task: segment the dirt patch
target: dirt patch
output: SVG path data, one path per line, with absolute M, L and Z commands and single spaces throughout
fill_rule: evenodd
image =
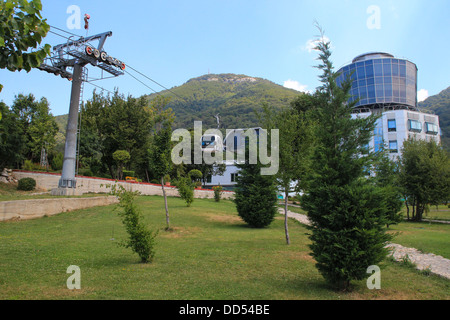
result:
M 214 214 L 208 217 L 210 221 L 228 223 L 233 224 L 242 222 L 242 220 L 239 216 L 231 215 L 220 215 Z
M 312 263 L 314 263 L 316 262 L 313 257 L 308 253 L 310 252 L 304 252 L 286 251 L 282 251 L 279 253 L 283 255 L 283 259 L 292 260 L 303 260 L 308 261 Z
M 193 235 L 199 233 L 202 229 L 199 227 L 172 227 L 169 231 L 164 231 L 166 230 L 160 231 L 158 236 L 160 236 L 164 238 L 179 238 Z

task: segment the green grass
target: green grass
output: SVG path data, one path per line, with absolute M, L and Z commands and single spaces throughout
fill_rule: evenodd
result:
M 404 221 L 396 225 L 391 225 L 389 228 L 390 232 L 395 233 L 396 235 L 392 242 L 400 244 L 407 247 L 415 248 L 425 253 L 432 253 L 443 256 L 445 258 L 450 259 L 450 249 L 449 245 L 450 241 L 450 225 L 448 224 L 421 222 L 408 222 Z
M 45 190 L 38 190 L 40 189 L 29 191 L 23 191 L 17 190 L 17 183 L 11 183 L 5 184 L 7 183 L 0 182 L 0 201 L 15 201 L 19 200 L 42 199 L 67 198 L 68 196 L 53 196 Z M 80 196 L 70 196 L 72 198 L 99 197 L 97 196 L 107 196 L 107 194 L 92 193 L 88 193 Z
M 392 242 L 408 247 L 415 248 L 425 253 L 432 253 L 443 256 L 445 258 L 450 259 L 450 249 L 449 245 L 450 241 L 450 224 L 423 222 L 412 222 L 404 221 L 396 225 L 391 225 L 388 231 L 396 235 Z M 289 210 L 296 213 L 307 214 L 301 208 L 289 206 Z M 439 213 L 445 214 L 445 210 L 444 206 L 439 206 Z M 430 216 L 433 211 L 430 209 Z
M 425 213 L 423 218 L 426 219 L 435 220 L 439 220 L 450 221 L 450 208 L 446 205 L 441 205 L 437 206 L 430 206 L 429 208 L 429 212 Z M 406 215 L 406 208 L 405 210 L 405 217 Z
M 139 257 L 130 250 L 117 245 L 117 241 L 126 237 L 125 232 L 114 206 L 91 208 L 35 220 L 0 223 L 0 299 L 196 299 L 254 300 L 341 299 L 447 299 L 450 286 L 450 281 L 434 276 L 425 276 L 416 271 L 386 259 L 382 264 L 382 290 L 368 290 L 365 281 L 354 281 L 351 292 L 338 292 L 329 287 L 314 266 L 314 261 L 309 254 L 307 229 L 293 220 L 289 221 L 291 245 L 285 245 L 283 216 L 277 216 L 269 228 L 259 229 L 248 228 L 237 215 L 235 205 L 230 201 L 223 200 L 218 203 L 211 199 L 196 199 L 189 209 L 180 198 L 169 198 L 170 219 L 173 232 L 164 231 L 165 219 L 163 198 L 156 196 L 143 196 L 138 198 L 137 203 L 143 212 L 145 221 L 151 228 L 160 230 L 157 240 L 155 261 L 148 264 L 139 263 Z M 71 264 L 81 267 L 81 290 L 67 290 L 66 281 L 69 276 L 66 271 Z

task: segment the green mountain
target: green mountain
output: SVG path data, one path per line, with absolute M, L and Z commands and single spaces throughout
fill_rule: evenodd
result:
M 203 121 L 203 129 L 217 128 L 217 120 L 215 116 L 219 114 L 221 129 L 254 127 L 259 125 L 254 110 L 260 110 L 263 103 L 267 103 L 269 106 L 276 107 L 288 106 L 291 100 L 300 94 L 299 92 L 282 86 L 261 78 L 232 74 L 209 74 L 191 79 L 182 85 L 159 93 L 171 97 L 168 107 L 172 108 L 176 116 L 175 127 L 189 129 L 193 127 L 195 121 Z M 155 94 L 148 96 L 152 98 Z
M 260 126 L 254 111 L 259 110 L 264 102 L 270 106 L 275 107 L 289 106 L 290 101 L 301 93 L 293 89 L 289 89 L 265 79 L 235 74 L 209 74 L 188 80 L 185 84 L 160 92 L 161 95 L 171 97 L 168 107 L 172 108 L 176 116 L 174 128 L 192 129 L 195 121 L 202 121 L 203 130 L 217 128 L 217 120 L 215 116 L 219 114 L 221 129 L 246 128 Z M 64 152 L 65 135 L 68 118 L 68 114 L 55 117 L 60 130 L 57 137 L 58 151 Z M 152 94 L 147 97 L 151 99 L 157 94 Z
M 424 111 L 429 111 L 439 116 L 440 126 L 442 133 L 441 140 L 442 138 L 442 144 L 446 150 L 450 151 L 450 86 L 448 88 L 442 91 L 438 94 L 433 96 L 428 97 L 425 101 L 419 103 L 419 108 Z

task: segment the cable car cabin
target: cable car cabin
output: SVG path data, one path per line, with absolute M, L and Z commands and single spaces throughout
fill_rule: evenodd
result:
M 202 151 L 214 152 L 215 151 L 223 151 L 223 143 L 222 139 L 223 138 L 218 135 L 212 134 L 207 134 L 202 136 L 201 141 L 201 145 Z

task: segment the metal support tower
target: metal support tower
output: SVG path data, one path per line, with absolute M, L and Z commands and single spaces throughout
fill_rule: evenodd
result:
M 106 38 L 112 35 L 112 31 L 76 40 L 70 40 L 66 43 L 58 45 L 53 48 L 54 54 L 45 61 L 39 68 L 44 71 L 55 74 L 72 81 L 72 85 L 68 121 L 66 134 L 65 149 L 61 179 L 58 184 L 58 190 L 53 193 L 58 194 L 65 194 L 74 193 L 76 186 L 76 180 L 75 176 L 77 168 L 77 142 L 79 107 L 80 109 L 80 98 L 83 86 L 83 82 L 88 80 L 84 75 L 84 69 L 89 64 L 99 68 L 115 76 L 123 75 L 125 67 L 124 63 L 107 55 L 103 48 Z M 89 43 L 98 39 L 98 46 L 94 47 Z M 67 69 L 73 69 L 72 73 Z

